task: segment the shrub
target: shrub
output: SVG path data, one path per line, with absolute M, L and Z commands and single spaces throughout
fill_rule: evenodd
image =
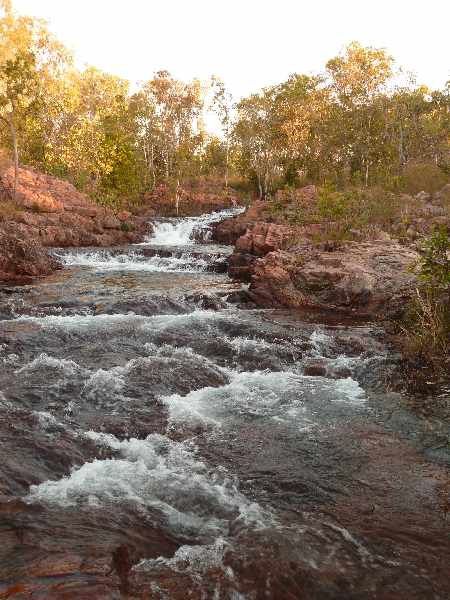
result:
M 449 182 L 449 178 L 441 168 L 433 163 L 414 163 L 406 166 L 404 171 L 400 179 L 400 189 L 411 194 L 415 194 L 421 191 L 425 191 L 430 193 L 434 193 L 443 188 L 445 184 Z
M 134 227 L 132 223 L 126 222 L 122 222 L 120 227 L 122 231 L 126 233 L 131 232 L 134 230 Z
M 449 342 L 450 338 L 450 262 L 449 257 L 450 241 L 446 231 L 441 229 L 435 231 L 423 244 L 418 266 L 420 284 L 407 312 L 404 329 L 408 352 L 411 356 L 422 359 L 437 373 L 445 373 L 448 367 L 450 348 Z
M 419 276 L 422 281 L 430 288 L 438 290 L 447 290 L 450 286 L 450 260 L 449 256 L 450 248 L 450 241 L 446 228 L 442 227 L 435 230 L 432 235 L 423 242 L 419 264 L 420 271 Z

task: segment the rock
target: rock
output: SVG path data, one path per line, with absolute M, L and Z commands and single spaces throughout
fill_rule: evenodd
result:
M 432 197 L 431 196 L 428 192 L 422 191 L 415 195 L 415 199 L 419 201 L 420 202 L 430 202 Z
M 339 309 L 359 313 L 364 315 L 393 316 L 401 314 L 404 309 L 406 302 L 413 292 L 416 279 L 414 274 L 409 270 L 419 257 L 417 253 L 396 243 L 389 244 L 378 242 L 352 242 L 331 254 L 312 247 L 307 247 L 295 253 L 289 253 L 281 251 L 272 252 L 256 261 L 249 292 L 253 301 L 260 306 L 311 307 L 325 309 Z
M 255 256 L 249 254 L 239 253 L 235 253 L 228 259 L 228 274 L 231 278 L 246 282 L 250 282 L 253 271 L 256 258 Z
M 121 223 L 119 219 L 112 215 L 107 215 L 101 219 L 101 224 L 104 229 L 120 229 L 121 225 Z
M 16 282 L 21 283 L 29 282 L 34 278 L 39 276 L 48 275 L 60 267 L 58 262 L 53 258 L 33 239 L 23 239 L 9 232 L 0 231 L 0 281 Z
M 230 245 L 234 245 L 238 238 L 239 238 L 247 231 L 248 224 L 239 219 L 239 217 L 233 217 L 235 218 L 228 219 L 212 226 L 212 239 L 220 243 Z
M 14 225 L 13 232 L 25 239 L 32 238 L 39 241 L 43 246 L 50 247 L 85 246 L 100 246 L 140 242 L 148 229 L 148 215 L 143 210 L 140 215 L 135 217 L 128 211 L 120 211 L 120 219 L 114 215 L 113 211 L 94 204 L 92 200 L 78 190 L 68 182 L 44 174 L 29 168 L 20 168 L 17 192 L 17 205 L 10 204 L 9 209 L 3 212 L 8 216 L 2 220 Z M 10 167 L 2 176 L 2 183 L 6 188 L 11 187 L 13 179 L 13 171 Z M 122 224 L 127 222 L 127 228 Z
M 308 362 L 304 367 L 303 370 L 304 375 L 311 376 L 321 376 L 325 377 L 327 375 L 327 371 L 326 362 L 319 360 L 318 360 Z
M 117 219 L 121 222 L 125 222 L 130 221 L 132 217 L 132 213 L 128 211 L 124 210 L 122 211 L 121 211 L 116 215 Z
M 217 224 L 212 226 L 212 238 L 216 241 L 231 245 L 235 244 L 238 239 L 246 233 L 247 229 L 251 227 L 258 221 L 268 221 L 266 213 L 269 206 L 267 202 L 257 201 L 248 207 L 245 212 L 232 218 L 223 221 Z
M 251 254 L 258 256 L 262 256 L 275 250 L 284 248 L 292 237 L 293 229 L 288 226 L 262 222 L 257 222 L 251 229 L 247 229 L 246 233 L 236 241 L 236 251 Z

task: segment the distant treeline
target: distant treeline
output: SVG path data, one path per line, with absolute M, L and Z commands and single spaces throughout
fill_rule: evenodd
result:
M 412 78 L 401 84 L 392 59 L 384 50 L 363 47 L 356 43 L 350 44 L 342 54 L 328 61 L 324 73 L 316 76 L 295 74 L 281 84 L 267 88 L 235 103 L 221 81 L 214 77 L 206 85 L 197 80 L 188 83 L 176 80 L 167 71 L 161 71 L 131 94 L 129 81 L 91 67 L 81 72 L 74 68 L 69 53 L 49 32 L 43 21 L 15 14 L 7 0 L 0 1 L 0 142 L 16 163 L 32 165 L 48 173 L 69 179 L 100 202 L 113 203 L 153 189 L 159 183 L 164 182 L 175 191 L 185 179 L 203 176 L 240 177 L 263 198 L 280 187 L 314 183 L 326 183 L 341 187 L 348 185 L 379 185 L 402 188 L 411 169 L 418 169 L 421 178 L 442 183 L 450 173 L 450 83 L 443 90 L 432 90 L 416 84 Z M 215 110 L 221 125 L 221 135 L 213 136 L 205 130 L 204 118 L 206 110 Z

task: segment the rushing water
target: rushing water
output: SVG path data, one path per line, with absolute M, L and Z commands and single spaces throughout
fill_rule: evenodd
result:
M 386 390 L 386 380 L 398 360 L 387 347 L 382 330 L 371 324 L 332 323 L 283 311 L 239 310 L 226 300 L 236 286 L 224 274 L 229 248 L 210 244 L 209 225 L 230 213 L 159 221 L 146 243 L 123 248 L 56 251 L 67 269 L 33 287 L 4 290 L 0 327 L 0 429 L 3 463 L 0 467 L 0 598 L 26 598 L 285 599 L 445 598 L 449 591 L 445 568 L 449 547 L 445 537 L 445 467 L 434 460 L 426 428 L 403 408 L 398 396 Z

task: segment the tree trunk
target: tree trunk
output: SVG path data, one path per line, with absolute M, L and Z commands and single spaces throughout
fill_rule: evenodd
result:
M 263 198 L 263 194 L 261 182 L 261 178 L 259 173 L 257 173 L 258 185 L 259 195 L 259 199 L 262 200 Z
M 401 123 L 400 122 L 399 135 L 399 163 L 401 168 L 403 167 L 404 163 L 403 139 L 403 128 Z
M 14 203 L 16 200 L 16 196 L 18 180 L 19 159 L 17 138 L 15 126 L 14 125 L 13 114 L 11 113 L 8 120 L 11 136 L 13 147 L 14 174 L 14 178 L 12 198 Z
M 175 201 L 176 211 L 177 217 L 179 214 L 179 179 L 177 179 L 175 197 Z
M 0 119 L 6 123 L 10 131 L 11 139 L 13 147 L 14 178 L 12 192 L 11 196 L 13 201 L 16 202 L 16 194 L 18 182 L 19 161 L 19 157 L 17 135 L 14 123 L 14 112 L 12 112 L 6 117 L 0 115 Z
M 151 148 L 151 163 L 152 183 L 152 189 L 154 189 L 156 184 L 156 180 L 154 162 L 154 147 L 152 143 Z
M 225 186 L 226 192 L 228 189 L 228 184 L 229 164 L 229 142 L 228 137 L 227 135 L 226 150 L 226 159 L 225 178 Z

